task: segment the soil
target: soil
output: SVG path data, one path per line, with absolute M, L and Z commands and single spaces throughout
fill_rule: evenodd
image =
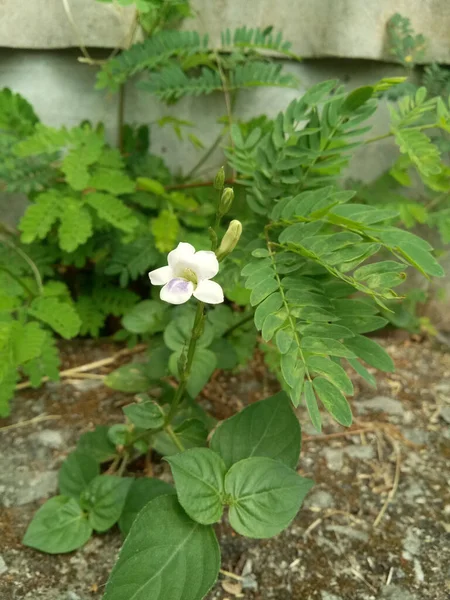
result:
M 222 550 L 222 568 L 231 575 L 223 575 L 206 600 L 271 600 L 442 600 L 450 598 L 450 501 L 448 464 L 450 455 L 450 353 L 436 342 L 397 335 L 380 340 L 396 362 L 396 372 L 391 374 L 376 373 L 377 391 L 355 376 L 354 424 L 349 432 L 328 419 L 322 435 L 315 434 L 302 407 L 297 412 L 303 427 L 303 445 L 298 471 L 316 482 L 294 522 L 283 534 L 268 540 L 248 540 L 234 533 L 225 520 L 216 527 Z M 14 402 L 12 418 L 0 423 L 0 532 L 0 600 L 99 600 L 122 541 L 118 529 L 92 538 L 81 550 L 65 555 L 48 556 L 21 545 L 21 539 L 36 509 L 57 490 L 57 471 L 65 456 L 73 449 L 80 434 L 99 424 L 121 422 L 121 407 L 130 401 L 130 396 L 109 389 L 96 379 L 65 379 L 58 383 L 49 383 L 39 390 L 20 390 Z M 249 366 L 235 373 L 217 371 L 200 400 L 218 419 L 226 418 L 244 406 L 278 390 L 278 384 L 264 366 L 258 354 Z M 78 342 L 63 344 L 64 369 L 108 357 L 120 348 L 109 343 Z M 158 460 L 154 472 L 169 481 L 169 470 Z M 95 373 L 108 372 L 100 367 Z

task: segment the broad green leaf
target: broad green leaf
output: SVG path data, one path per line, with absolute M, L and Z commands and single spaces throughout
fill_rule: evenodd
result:
M 293 468 L 297 466 L 300 450 L 301 436 L 300 425 L 289 400 L 283 391 L 271 397 L 253 404 L 245 408 L 239 413 L 219 424 L 212 437 L 210 443 L 211 448 L 221 456 L 228 468 L 235 463 L 243 459 L 255 456 L 267 457 L 283 463 Z
M 355 355 L 363 360 L 370 365 L 382 371 L 389 372 L 394 371 L 394 364 L 391 358 L 379 344 L 373 340 L 361 335 L 357 335 L 352 338 L 345 340 L 345 344 Z
M 92 535 L 92 528 L 88 520 L 88 516 L 74 499 L 63 496 L 56 496 L 47 501 L 36 513 L 28 528 L 22 541 L 25 545 L 50 554 L 54 554 L 70 552 L 84 545 Z
M 96 459 L 89 455 L 81 452 L 78 450 L 69 454 L 62 465 L 58 475 L 59 489 L 61 494 L 78 499 L 91 480 L 100 474 L 99 464 Z
M 297 513 L 307 493 L 314 484 L 311 480 L 301 477 L 292 469 L 278 461 L 263 457 L 252 457 L 240 461 L 233 465 L 225 476 L 225 492 L 229 498 L 229 518 L 231 526 L 240 534 L 252 538 L 267 538 L 276 535 L 288 526 Z
M 155 401 L 150 400 L 131 404 L 123 407 L 123 412 L 136 427 L 144 429 L 156 429 L 160 427 L 164 424 L 164 413 L 159 405 Z
M 195 521 L 204 525 L 208 525 L 219 521 L 223 512 L 224 479 L 227 469 L 225 464 L 220 456 L 208 448 L 196 448 L 180 453 L 167 459 L 171 467 L 179 502 L 189 516 Z
M 112 527 L 118 520 L 122 512 L 131 483 L 133 479 L 109 475 L 99 475 L 91 481 L 81 496 L 80 502 L 84 509 L 88 511 L 89 517 L 89 522 L 93 529 L 99 532 L 103 532 Z
M 317 402 L 316 398 L 311 381 L 306 380 L 304 386 L 305 403 L 312 423 L 315 429 L 320 433 L 322 430 L 322 421 L 319 408 Z
M 212 527 L 201 525 L 190 519 L 173 496 L 161 496 L 149 502 L 136 518 L 126 539 L 116 564 L 107 583 L 104 600 L 202 600 L 217 580 L 220 566 L 220 550 Z
M 323 376 L 328 379 L 346 395 L 353 395 L 354 391 L 352 383 L 345 371 L 339 364 L 328 358 L 320 356 L 310 356 L 306 361 L 309 369 L 318 374 Z
M 119 527 L 124 536 L 128 534 L 132 525 L 139 513 L 150 501 L 159 496 L 166 495 L 176 495 L 175 489 L 167 483 L 161 480 L 153 478 L 142 477 L 133 481 L 129 489 L 123 510 L 118 522 Z
M 111 442 L 108 436 L 109 426 L 100 425 L 96 427 L 94 431 L 85 433 L 81 435 L 78 441 L 76 451 L 90 456 L 100 463 L 113 459 L 116 454 L 116 450 L 114 446 Z
M 131 364 L 124 365 L 113 371 L 105 377 L 104 382 L 110 388 L 124 392 L 133 393 L 143 392 L 147 390 L 151 384 L 151 380 L 148 374 L 147 364 L 143 363 L 129 363 Z
M 193 448 L 206 446 L 208 434 L 208 430 L 203 422 L 196 418 L 192 418 L 184 421 L 174 429 L 174 433 L 182 447 L 186 450 Z M 153 447 L 157 452 L 164 456 L 170 456 L 179 453 L 180 449 L 169 436 L 165 431 L 161 431 L 154 436 Z
M 376 381 L 373 375 L 356 359 L 347 359 L 349 363 L 358 374 L 369 383 L 372 387 L 376 388 Z
M 323 377 L 317 377 L 313 379 L 313 386 L 315 391 L 329 413 L 335 418 L 337 422 L 347 427 L 351 425 L 352 421 L 352 415 L 350 407 L 345 397 L 337 387 L 327 379 Z
M 122 320 L 122 325 L 129 331 L 133 333 L 140 334 L 147 333 L 152 334 L 162 329 L 164 315 L 167 310 L 165 305 L 160 302 L 152 300 L 145 300 L 133 306 L 133 307 L 130 311 L 126 313 Z

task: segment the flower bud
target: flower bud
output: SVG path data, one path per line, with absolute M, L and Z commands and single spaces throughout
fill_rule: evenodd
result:
M 219 204 L 218 211 L 219 215 L 222 216 L 226 214 L 230 210 L 234 197 L 234 192 L 232 188 L 226 187 L 228 188 L 224 188 Z
M 217 173 L 214 180 L 214 188 L 220 191 L 223 189 L 225 180 L 225 171 L 223 165 Z
M 216 252 L 217 259 L 220 261 L 233 251 L 237 244 L 241 236 L 242 232 L 242 226 L 241 222 L 237 220 L 230 221 L 230 223 L 227 231 L 224 236 L 218 249 Z

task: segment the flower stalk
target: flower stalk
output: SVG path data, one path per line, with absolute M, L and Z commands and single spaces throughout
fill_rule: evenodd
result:
M 185 392 L 187 384 L 191 371 L 193 360 L 195 353 L 197 342 L 203 332 L 204 310 L 204 302 L 198 302 L 197 309 L 193 325 L 185 362 L 183 370 L 179 372 L 180 380 L 179 385 L 176 391 L 169 411 L 166 418 L 165 425 L 165 429 L 171 423 L 176 413 L 181 400 Z

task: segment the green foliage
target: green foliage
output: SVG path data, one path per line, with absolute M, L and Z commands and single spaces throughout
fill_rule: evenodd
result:
M 92 532 L 87 516 L 76 501 L 72 498 L 60 495 L 48 500 L 37 512 L 29 526 L 23 539 L 25 545 L 50 554 L 54 554 L 70 552 L 84 545 L 90 537 Z
M 228 82 L 224 84 L 220 73 L 203 67 L 200 77 L 189 77 L 179 66 L 170 66 L 162 69 L 160 73 L 155 73 L 149 80 L 139 84 L 139 88 L 147 91 L 166 101 L 174 101 L 186 95 L 196 96 L 209 94 L 224 89 L 231 91 L 247 88 L 264 86 L 277 87 L 286 87 L 297 88 L 297 82 L 293 76 L 281 73 L 283 67 L 259 61 L 254 61 L 243 65 L 237 65 L 230 75 Z
M 188 515 L 197 522 L 204 525 L 209 525 L 219 521 L 223 513 L 224 489 L 224 482 L 227 469 L 224 462 L 220 456 L 208 448 L 196 448 L 171 457 L 167 459 L 171 467 L 178 495 L 179 502 Z
M 117 523 L 127 538 L 106 588 L 105 600 L 151 599 L 201 600 L 216 581 L 221 559 L 212 524 L 220 521 L 226 511 L 234 532 L 252 538 L 267 538 L 278 534 L 292 522 L 313 482 L 297 474 L 302 433 L 294 408 L 304 402 L 314 427 L 321 431 L 323 408 L 343 427 L 353 423 L 348 397 L 354 393 L 349 368 L 374 386 L 375 380 L 365 365 L 388 372 L 395 368 L 390 357 L 374 339 L 365 336 L 390 322 L 404 322 L 398 292 L 410 266 L 430 277 L 444 274 L 429 243 L 398 226 L 399 220 L 432 224 L 429 214 L 391 185 L 412 185 L 414 170 L 429 189 L 443 197 L 450 189 L 450 171 L 445 163 L 445 140 L 437 144 L 434 131 L 450 132 L 450 111 L 447 98 L 431 97 L 420 87 L 392 106 L 388 136 L 394 138 L 402 155 L 375 192 L 368 185 L 351 192 L 343 186 L 344 171 L 368 130 L 381 96 L 401 87 L 403 78 L 390 78 L 348 92 L 336 81 L 319 82 L 272 120 L 264 116 L 242 124 L 227 113 L 222 134 L 232 136 L 226 153 L 236 181 L 233 206 L 220 207 L 226 172 L 215 178 L 215 193 L 190 181 L 209 156 L 209 149 L 187 177 L 173 176 L 160 158 L 150 153 L 150 127 L 170 125 L 179 140 L 189 123 L 171 115 L 147 126 L 123 126 L 119 151 L 106 144 L 102 125 L 56 129 L 40 124 L 27 102 L 5 90 L 0 96 L 0 157 L 6 158 L 0 172 L 6 189 L 28 191 L 31 203 L 20 223 L 20 242 L 9 232 L 0 256 L 0 403 L 11 396 L 20 374 L 29 375 L 32 386 L 58 375 L 58 359 L 52 332 L 64 337 L 111 333 L 110 325 L 124 327 L 114 337 L 130 344 L 149 342 L 149 354 L 108 374 L 103 382 L 113 389 L 138 396 L 123 409 L 124 421 L 83 433 L 74 452 L 63 462 L 59 477 L 60 494 L 40 508 L 25 534 L 24 543 L 45 552 L 68 552 L 82 546 L 94 531 L 105 532 Z M 295 80 L 267 58 L 267 50 L 297 59 L 280 33 L 244 27 L 223 33 L 221 49 L 211 48 L 206 35 L 164 29 L 188 11 L 187 3 L 161 0 L 134 0 L 142 26 L 152 35 L 103 64 L 97 86 L 115 91 L 133 75 L 142 75 L 139 85 L 169 103 L 184 96 L 223 91 L 230 114 L 236 90 L 264 85 L 296 87 Z M 223 215 L 243 220 L 244 232 L 235 251 L 224 260 L 216 280 L 223 286 L 227 304 L 169 307 L 149 294 L 144 273 L 165 264 L 165 256 L 181 240 L 191 241 L 197 249 L 218 249 L 227 222 L 220 223 Z M 259 340 L 269 366 L 276 374 L 284 391 L 251 405 L 218 425 L 195 401 L 217 368 L 233 369 L 247 362 Z M 418 60 L 422 39 L 414 35 L 407 21 L 397 16 L 389 24 L 396 57 L 407 65 Z M 157 454 L 169 462 L 176 487 L 151 479 L 122 477 Z M 386 190 L 384 203 L 370 200 L 381 189 Z M 441 235 L 450 237 L 450 228 L 440 219 Z M 191 131 L 188 138 L 197 149 L 203 145 Z M 441 77 L 431 69 L 427 77 Z M 123 7 L 134 1 L 118 0 Z
M 201 600 L 216 581 L 220 565 L 220 553 L 218 544 L 212 527 L 201 525 L 190 519 L 173 496 L 160 496 L 147 504 L 137 517 L 125 542 L 106 588 L 105 600 L 121 600 L 125 594 L 138 600 L 145 600 L 150 597 L 155 600 L 161 600 L 169 598 L 173 600 Z M 133 569 L 130 569 L 130 559 L 133 563 Z M 159 552 L 154 551 L 159 546 Z M 163 539 L 164 545 L 160 546 Z
M 259 456 L 270 458 L 281 462 L 294 469 L 299 460 L 301 436 L 299 423 L 285 394 L 280 393 L 272 397 L 248 406 L 239 413 L 223 422 L 215 430 L 210 443 L 213 450 L 222 457 L 227 467 L 244 459 Z M 279 441 L 283 440 L 282 446 Z
M 222 51 L 230 54 L 222 57 L 216 49 L 209 47 L 208 36 L 201 36 L 196 32 L 167 30 L 158 32 L 139 44 L 134 45 L 119 56 L 109 60 L 98 75 L 97 87 L 101 89 L 107 87 L 114 91 L 130 77 L 138 73 L 149 72 L 152 76 L 147 80 L 138 83 L 139 87 L 166 101 L 174 101 L 186 95 L 208 94 L 218 90 L 231 91 L 248 87 L 267 86 L 298 87 L 296 81 L 291 75 L 281 73 L 281 68 L 269 62 L 263 53 L 268 50 L 275 51 L 297 59 L 289 50 L 290 44 L 282 39 L 281 33 L 275 36 L 268 30 L 248 29 L 244 26 L 232 33 L 228 30 L 222 34 Z
M 262 457 L 252 457 L 235 463 L 225 475 L 225 492 L 229 498 L 230 505 L 229 518 L 231 526 L 240 534 L 252 538 L 267 538 L 276 535 L 286 528 L 296 515 L 307 493 L 312 486 L 313 482 L 300 476 L 293 470 L 277 461 Z
M 404 17 L 397 13 L 388 20 L 387 29 L 390 54 L 396 58 L 401 63 L 405 66 L 409 66 L 415 63 L 423 61 L 426 42 L 424 36 L 420 34 L 416 35 L 408 18 Z

